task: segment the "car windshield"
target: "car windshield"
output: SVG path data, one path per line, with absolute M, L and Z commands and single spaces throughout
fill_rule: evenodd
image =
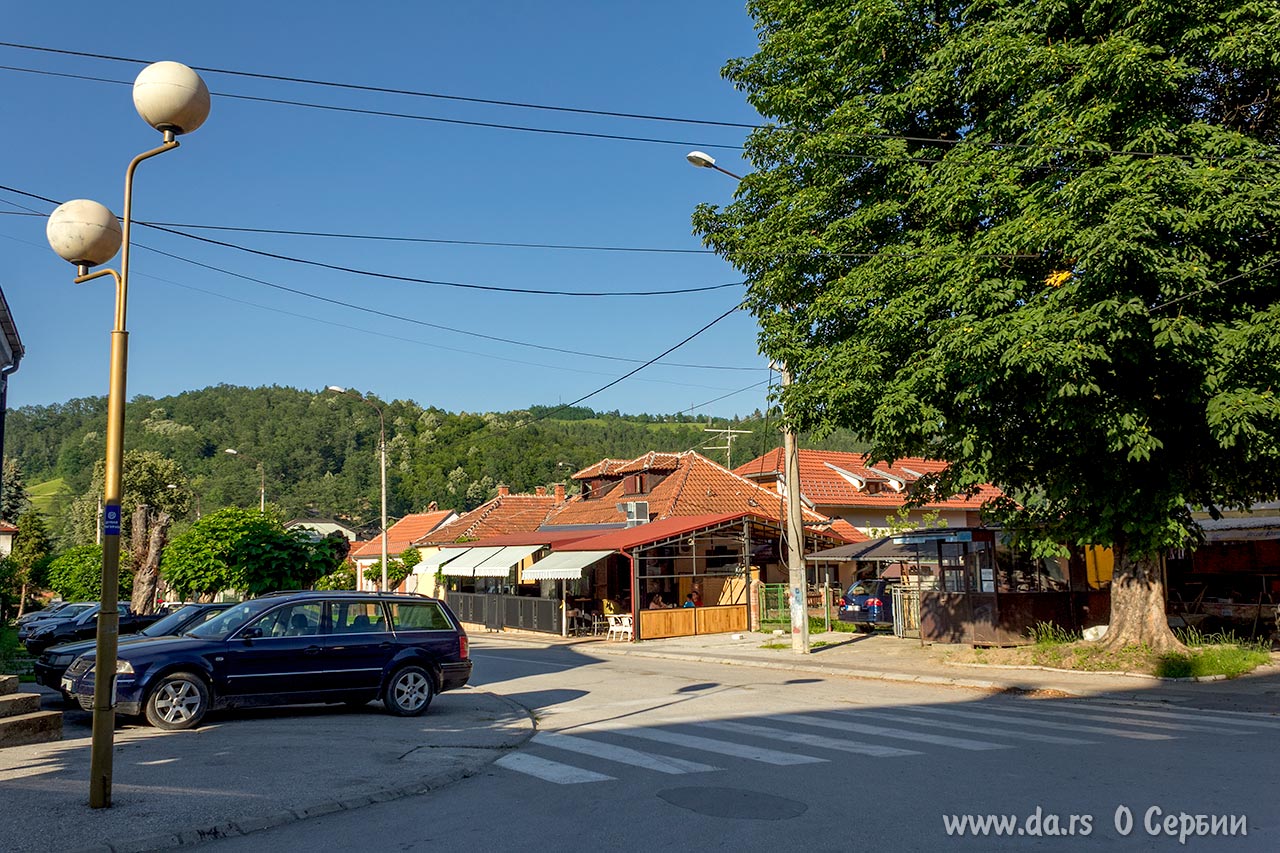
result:
M 165 636 L 177 633 L 178 629 L 185 623 L 193 612 L 200 608 L 196 605 L 186 605 L 143 629 L 139 634 L 150 637 L 156 637 Z
M 232 607 L 217 616 L 187 632 L 185 636 L 203 639 L 223 639 L 253 617 L 274 603 L 272 599 L 260 599 L 242 603 Z
M 95 605 L 89 601 L 88 603 L 70 604 L 60 609 L 55 614 L 50 614 L 50 618 L 73 618 L 77 617 Z
M 855 583 L 851 586 L 846 594 L 848 596 L 869 595 L 874 594 L 876 583 L 873 581 L 865 581 Z

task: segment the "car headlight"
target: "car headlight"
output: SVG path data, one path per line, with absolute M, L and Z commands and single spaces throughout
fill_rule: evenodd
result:
M 54 666 L 58 666 L 69 665 L 77 656 L 73 653 L 61 654 L 46 655 L 47 663 Z
M 129 661 L 117 659 L 116 664 L 116 674 L 133 674 L 134 670 L 132 665 Z

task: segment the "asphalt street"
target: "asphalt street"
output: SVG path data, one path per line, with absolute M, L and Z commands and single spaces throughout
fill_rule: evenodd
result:
M 377 847 L 396 850 L 582 850 L 918 850 L 1067 849 L 1089 845 L 1118 850 L 1178 849 L 1251 851 L 1280 849 L 1280 805 L 1273 796 L 1280 766 L 1280 715 L 1197 709 L 1188 702 L 1004 694 L 707 663 L 597 654 L 588 647 L 476 638 L 473 644 L 477 685 L 531 709 L 538 734 L 477 774 L 433 792 L 202 845 L 213 851 L 305 851 Z M 955 822 L 989 815 L 1013 821 L 1006 830 Z M 1200 829 L 1220 834 L 1196 838 Z

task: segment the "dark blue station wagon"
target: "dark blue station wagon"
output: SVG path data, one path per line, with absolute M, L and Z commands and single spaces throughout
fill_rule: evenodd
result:
M 273 594 L 239 604 L 179 637 L 159 638 L 128 643 L 119 649 L 116 670 L 116 709 L 123 715 L 143 715 L 154 726 L 169 730 L 195 728 L 210 709 L 323 702 L 362 704 L 380 698 L 388 712 L 402 717 L 424 714 L 436 693 L 465 686 L 471 674 L 467 635 L 445 602 L 417 595 L 308 591 Z M 88 653 L 71 663 L 61 685 L 86 709 L 92 708 L 95 657 Z

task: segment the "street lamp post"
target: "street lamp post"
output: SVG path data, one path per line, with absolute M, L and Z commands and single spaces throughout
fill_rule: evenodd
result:
M 223 453 L 243 458 L 256 463 L 260 476 L 260 512 L 265 514 L 265 471 L 263 463 L 259 460 L 254 459 L 233 448 L 226 448 Z
M 94 808 L 110 807 L 114 716 L 114 683 L 118 641 L 118 596 L 124 418 L 128 339 L 126 328 L 133 177 L 139 163 L 180 146 L 176 136 L 196 130 L 209 115 L 210 93 L 198 74 L 177 62 L 158 62 L 144 68 L 134 82 L 133 101 L 140 116 L 163 135 L 162 145 L 135 156 L 126 169 L 122 220 L 118 221 L 104 205 L 82 199 L 66 202 L 53 211 L 47 223 L 47 237 L 54 252 L 77 267 L 76 284 L 111 275 L 116 285 L 115 315 L 111 339 L 103 509 L 103 558 L 100 612 L 97 625 L 90 775 L 90 805 Z M 120 250 L 120 272 L 106 268 L 91 272 L 89 268 L 107 263 Z
M 349 395 L 365 403 L 377 411 L 380 422 L 380 445 L 381 503 L 381 560 L 382 574 L 380 591 L 386 591 L 388 587 L 387 565 L 388 561 L 387 514 L 386 448 L 385 421 L 382 409 L 362 395 L 356 394 L 341 386 L 332 385 L 327 386 L 327 390 L 337 393 Z M 359 586 L 359 578 L 357 574 L 357 589 Z
M 809 624 L 807 606 L 807 581 L 803 558 L 804 534 L 799 479 L 798 444 L 795 429 L 783 417 L 783 457 L 784 468 L 783 487 L 785 491 L 786 509 L 785 525 L 787 545 L 788 587 L 791 600 L 790 611 L 792 650 L 799 654 L 810 654 Z M 740 181 L 742 177 L 718 166 L 714 158 L 700 151 L 691 151 L 685 157 L 695 167 L 712 169 Z M 792 374 L 787 366 L 781 366 L 783 392 L 792 383 Z

